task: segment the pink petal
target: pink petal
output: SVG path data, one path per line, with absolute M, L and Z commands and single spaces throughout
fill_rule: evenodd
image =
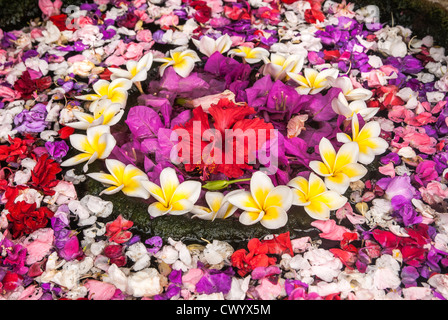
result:
M 89 293 L 88 298 L 94 300 L 109 300 L 114 296 L 116 289 L 114 285 L 100 281 L 96 280 L 88 280 L 84 285 L 89 291 Z

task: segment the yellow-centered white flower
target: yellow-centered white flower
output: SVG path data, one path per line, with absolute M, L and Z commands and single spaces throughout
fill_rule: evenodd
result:
M 87 161 L 83 168 L 85 173 L 88 169 L 88 165 L 98 159 L 104 159 L 109 156 L 116 144 L 116 141 L 110 132 L 110 127 L 105 125 L 101 125 L 99 126 L 91 127 L 86 130 L 86 135 L 80 134 L 74 134 L 70 135 L 70 142 L 73 148 L 82 152 L 82 153 L 75 156 L 62 162 L 60 166 L 73 166 Z
M 274 186 L 271 180 L 265 173 L 258 171 L 253 174 L 250 181 L 250 191 L 243 191 L 233 195 L 228 198 L 229 202 L 243 211 L 238 219 L 242 224 L 251 225 L 259 222 L 265 227 L 269 229 L 276 229 L 285 225 L 288 219 L 287 212 L 291 208 L 293 197 L 292 190 L 286 186 Z
M 327 190 L 324 181 L 315 174 L 311 173 L 308 181 L 306 178 L 299 176 L 291 180 L 287 185 L 293 188 L 293 205 L 302 206 L 309 216 L 315 219 L 322 220 L 328 220 L 330 217 L 330 211 L 339 209 L 346 204 L 347 198 L 334 191 Z
M 106 167 L 110 173 L 89 173 L 88 176 L 102 183 L 111 186 L 101 192 L 100 195 L 105 194 L 109 195 L 117 193 L 121 190 L 126 196 L 137 197 L 147 199 L 150 197 L 149 193 L 143 186 L 143 182 L 148 180 L 147 175 L 141 170 L 130 164 L 126 165 L 118 160 L 112 159 L 106 159 L 105 162 Z
M 245 46 L 239 46 L 239 47 L 231 50 L 227 53 L 231 56 L 237 56 L 242 57 L 243 61 L 247 63 L 252 64 L 259 62 L 265 58 L 269 57 L 269 53 L 270 52 L 265 49 L 260 47 L 252 48 Z
M 359 155 L 359 148 L 357 142 L 351 142 L 343 144 L 337 153 L 330 141 L 326 138 L 322 138 L 319 144 L 319 149 L 320 155 L 323 161 L 314 160 L 309 163 L 310 168 L 319 175 L 325 177 L 325 185 L 331 190 L 343 194 L 348 188 L 350 183 L 358 180 L 365 176 L 367 169 L 361 164 L 357 163 Z
M 342 91 L 338 96 L 339 97 L 332 100 L 332 108 L 337 114 L 345 116 L 348 119 L 352 118 L 356 114 L 360 114 L 363 118 L 366 121 L 372 118 L 379 110 L 379 108 L 369 108 L 364 100 L 356 100 L 349 103 L 346 98 Z
M 113 80 L 120 78 L 130 79 L 133 82 L 138 82 L 143 81 L 147 79 L 148 72 L 152 66 L 153 60 L 153 55 L 150 51 L 142 57 L 139 61 L 128 60 L 126 63 L 126 70 L 118 68 L 108 68 L 112 73 L 110 78 Z
M 297 73 L 287 72 L 287 75 L 292 79 L 300 85 L 296 89 L 299 94 L 316 94 L 329 87 L 330 85 L 329 78 L 337 78 L 339 73 L 338 69 L 326 69 L 320 72 L 312 68 L 305 68 L 302 75 Z
M 75 110 L 73 110 L 73 114 L 78 121 L 76 122 L 67 123 L 66 125 L 77 129 L 85 130 L 91 127 L 102 125 L 112 126 L 119 122 L 124 112 L 119 103 L 113 103 L 108 99 L 101 99 L 95 101 L 90 104 L 90 109 L 94 108 L 93 109 L 93 114 L 86 113 Z
M 176 73 L 182 77 L 186 77 L 190 74 L 194 67 L 195 63 L 200 61 L 200 59 L 195 51 L 189 49 L 183 50 L 171 50 L 169 53 L 170 57 L 159 58 L 155 58 L 154 61 L 159 62 L 164 62 L 159 68 L 160 76 L 163 76 L 164 72 L 167 67 L 172 66 Z
M 192 39 L 193 42 L 200 52 L 209 57 L 214 53 L 218 51 L 222 54 L 226 52 L 230 49 L 232 45 L 232 41 L 229 35 L 225 34 L 216 39 L 216 40 L 212 38 L 207 36 L 203 36 L 200 40 Z
M 89 94 L 75 97 L 82 100 L 93 101 L 105 98 L 111 100 L 112 103 L 119 103 L 123 109 L 126 105 L 128 95 L 128 91 L 132 86 L 132 81 L 128 79 L 119 78 L 110 82 L 106 80 L 101 79 L 96 82 L 92 85 L 95 94 Z
M 276 53 L 271 53 L 270 58 L 264 57 L 263 56 L 265 64 L 262 68 L 262 74 L 265 75 L 269 74 L 275 80 L 282 80 L 286 78 L 288 72 L 296 73 L 300 72 L 303 66 L 305 57 L 303 56 L 293 54 L 287 56 L 282 54 Z
M 335 79 L 331 78 L 329 80 L 332 87 L 340 88 L 345 97 L 347 101 L 361 100 L 365 101 L 370 99 L 373 94 L 370 90 L 364 88 L 358 87 L 360 88 L 354 88 L 353 84 L 350 78 L 345 76 L 341 76 Z
M 225 219 L 233 215 L 233 214 L 238 208 L 231 204 L 227 199 L 232 195 L 243 191 L 241 190 L 235 190 L 230 192 L 225 195 L 220 192 L 214 192 L 208 191 L 205 195 L 205 199 L 208 207 L 201 206 L 195 205 L 191 211 L 194 215 L 193 214 L 193 218 L 200 218 L 200 219 L 213 221 L 216 219 Z
M 388 146 L 387 141 L 379 137 L 381 133 L 381 128 L 379 123 L 375 121 L 371 121 L 367 123 L 363 126 L 361 130 L 359 128 L 359 120 L 357 116 L 353 116 L 351 121 L 352 131 L 352 137 L 344 133 L 337 133 L 337 140 L 342 143 L 355 142 L 358 144 L 359 150 L 359 155 L 358 162 L 366 165 L 372 163 L 377 155 L 383 154 L 387 150 Z
M 148 212 L 153 218 L 167 214 L 176 215 L 181 215 L 190 212 L 193 208 L 200 195 L 201 189 L 201 183 L 197 181 L 185 181 L 180 183 L 175 171 L 173 168 L 164 168 L 160 175 L 160 186 L 148 180 L 143 182 L 144 187 L 157 201 L 148 206 Z

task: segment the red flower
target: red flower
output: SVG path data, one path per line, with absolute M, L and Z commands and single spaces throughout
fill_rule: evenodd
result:
M 201 5 L 197 5 L 193 8 L 197 11 L 193 14 L 194 19 L 198 22 L 201 23 L 205 23 L 210 20 L 211 16 L 211 8 L 209 7 L 205 4 L 199 4 Z
M 65 140 L 65 139 L 69 138 L 70 135 L 74 133 L 75 129 L 71 127 L 67 126 L 63 126 L 58 132 L 60 138 Z
M 125 231 L 133 226 L 133 222 L 125 219 L 120 214 L 115 220 L 106 224 L 106 236 L 110 237 L 109 240 L 114 242 L 120 244 L 127 242 L 132 236 L 132 235 L 131 231 Z
M 111 78 L 112 72 L 107 68 L 99 75 L 100 79 L 101 79 L 105 80 L 110 81 L 110 76 Z M 114 67 L 116 66 L 111 66 Z
M 50 189 L 54 187 L 60 182 L 56 178 L 57 174 L 62 171 L 58 163 L 52 159 L 49 159 L 49 154 L 43 154 L 38 160 L 34 168 L 31 173 L 32 175 L 32 181 L 31 185 L 37 189 L 41 190 L 47 195 L 52 195 L 56 192 Z
M 270 130 L 273 130 L 273 125 L 259 118 L 249 119 L 244 119 L 245 117 L 254 113 L 254 109 L 245 105 L 241 106 L 235 104 L 227 99 L 221 99 L 216 105 L 212 105 L 209 109 L 210 114 L 212 117 L 215 131 L 210 130 L 211 126 L 208 116 L 200 106 L 193 111 L 193 117 L 184 125 L 176 125 L 173 130 L 184 129 L 188 132 L 188 136 L 183 137 L 179 145 L 179 159 L 185 163 L 185 170 L 190 171 L 197 169 L 202 171 L 205 178 L 210 174 L 224 173 L 228 178 L 237 178 L 244 174 L 243 170 L 253 168 L 247 163 L 254 163 L 255 159 L 254 152 L 268 140 L 270 139 Z M 257 141 L 248 141 L 252 136 Z M 195 145 L 198 141 L 201 143 L 199 148 Z M 186 150 L 190 151 L 186 156 L 183 154 Z
M 305 10 L 305 18 L 306 22 L 313 24 L 317 22 L 318 21 L 323 22 L 325 19 L 325 15 L 319 10 L 312 9 L 309 9 Z
M 17 238 L 23 235 L 27 235 L 37 230 L 46 226 L 49 218 L 53 217 L 54 213 L 46 207 L 41 207 L 36 210 L 36 204 L 34 203 L 29 204 L 24 201 L 20 201 L 16 203 L 8 206 L 9 213 L 7 216 L 8 221 L 11 222 L 12 234 L 13 238 Z
M 110 264 L 115 264 L 119 267 L 125 266 L 127 261 L 126 257 L 123 252 L 123 248 L 121 245 L 115 244 L 111 244 L 104 248 L 104 253 L 110 260 Z
M 280 255 L 284 253 L 293 254 L 291 242 L 290 241 L 289 232 L 279 235 L 270 240 L 260 240 L 256 238 L 251 239 L 248 243 L 247 247 L 249 251 L 245 249 L 239 249 L 232 254 L 231 259 L 232 266 L 236 267 L 239 275 L 244 276 L 253 270 L 258 267 L 267 267 L 276 263 L 277 259 L 267 255 L 272 254 Z
M 21 77 L 16 81 L 14 85 L 14 89 L 19 92 L 24 99 L 30 99 L 34 92 L 40 92 L 50 87 L 52 80 L 50 76 L 48 76 L 38 79 L 32 80 L 28 70 L 23 72 Z
M 292 256 L 294 255 L 290 238 L 290 234 L 291 233 L 288 232 L 280 234 L 278 236 L 274 236 L 274 238 L 269 240 L 263 240 L 263 243 L 267 245 L 268 247 L 268 253 L 271 254 L 276 254 L 280 255 L 286 253 Z
M 13 139 L 10 136 L 9 139 L 10 145 L 0 145 L 0 161 L 5 161 L 9 163 L 13 162 L 17 162 L 19 159 L 23 159 L 30 156 L 31 152 L 31 147 L 36 140 L 32 137 L 27 135 L 23 140 L 17 137 Z
M 65 14 L 60 14 L 58 15 L 54 15 L 48 18 L 53 22 L 53 23 L 60 31 L 71 30 L 75 30 L 74 28 L 68 29 L 67 26 L 67 15 Z
M 3 286 L 3 290 L 9 292 L 14 290 L 20 285 L 23 278 L 19 275 L 15 273 L 9 272 L 7 272 L 3 278 L 2 282 Z

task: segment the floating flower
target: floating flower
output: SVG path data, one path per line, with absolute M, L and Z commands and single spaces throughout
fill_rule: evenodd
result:
M 197 217 L 201 219 L 214 221 L 216 218 L 220 219 L 225 219 L 231 216 L 238 208 L 231 204 L 228 200 L 229 197 L 234 194 L 242 191 L 238 190 L 234 190 L 225 195 L 220 192 L 206 192 L 205 197 L 208 207 L 198 206 L 194 206 L 191 212 L 195 215 L 192 217 Z
M 229 35 L 227 34 L 221 36 L 215 40 L 212 38 L 207 36 L 203 36 L 200 40 L 192 39 L 193 42 L 199 50 L 200 52 L 209 57 L 217 51 L 222 54 L 226 52 L 230 49 L 232 45 L 232 41 Z
M 73 115 L 80 121 L 68 123 L 66 125 L 73 128 L 77 129 L 86 130 L 91 127 L 102 125 L 112 126 L 118 123 L 124 113 L 124 109 L 122 107 L 119 103 L 113 103 L 108 99 L 102 99 L 94 101 L 89 107 L 93 110 L 93 114 L 90 114 L 74 110 Z
M 272 76 L 274 80 L 282 80 L 286 77 L 288 72 L 296 73 L 300 72 L 303 66 L 304 62 L 304 56 L 294 55 L 296 54 L 287 56 L 277 53 L 271 53 L 270 59 L 264 58 L 265 65 L 262 68 L 262 72 L 264 76 L 268 74 Z
M 104 159 L 109 156 L 116 144 L 116 141 L 110 132 L 110 126 L 100 125 L 102 126 L 98 126 L 87 128 L 86 135 L 78 134 L 73 134 L 70 136 L 70 140 L 72 147 L 82 152 L 82 153 L 69 159 L 68 159 L 61 163 L 61 166 L 73 166 L 86 161 L 87 162 L 83 169 L 85 173 L 88 169 L 88 165 L 98 159 Z
M 173 168 L 164 168 L 160 174 L 160 186 L 146 179 L 143 183 L 144 188 L 158 201 L 148 206 L 148 211 L 151 216 L 155 217 L 167 214 L 176 215 L 181 215 L 191 211 L 193 208 L 200 195 L 201 187 L 200 182 L 194 181 L 185 181 L 180 183 L 175 171 Z
M 195 62 L 199 62 L 200 59 L 195 51 L 189 49 L 185 50 L 171 50 L 169 53 L 171 57 L 157 58 L 153 61 L 159 62 L 163 62 L 159 69 L 160 76 L 163 76 L 164 72 L 167 67 L 172 66 L 176 73 L 182 77 L 186 77 L 190 74 L 194 67 Z
M 330 141 L 326 138 L 322 138 L 319 144 L 319 151 L 323 162 L 314 160 L 309 163 L 310 168 L 321 176 L 325 177 L 325 185 L 331 190 L 343 194 L 348 189 L 350 182 L 356 181 L 362 178 L 367 173 L 367 169 L 362 165 L 357 163 L 359 155 L 359 148 L 357 143 L 353 142 L 346 143 L 336 152 Z
M 104 98 L 110 99 L 112 103 L 119 103 L 123 109 L 126 105 L 128 94 L 127 90 L 131 88 L 132 84 L 132 80 L 122 78 L 118 78 L 110 82 L 106 80 L 101 79 L 93 84 L 93 89 L 95 92 L 95 94 L 89 94 L 75 97 L 78 99 L 90 101 L 98 100 Z
M 300 85 L 296 89 L 299 94 L 316 94 L 329 87 L 330 85 L 329 78 L 337 78 L 339 71 L 336 69 L 326 69 L 319 72 L 312 68 L 305 68 L 303 74 L 305 75 L 301 75 L 297 73 L 289 72 L 288 71 L 287 75 Z
M 364 101 L 368 100 L 372 97 L 373 93 L 369 90 L 361 87 L 354 88 L 352 81 L 349 77 L 342 76 L 335 79 L 330 79 L 332 87 L 336 87 L 342 89 L 342 92 L 347 100 L 348 101 L 360 100 L 364 100 Z
M 349 103 L 346 97 L 342 91 L 338 96 L 338 98 L 333 99 L 332 103 L 332 107 L 333 111 L 340 115 L 344 116 L 348 119 L 352 118 L 354 114 L 360 114 L 363 118 L 366 121 L 372 118 L 379 110 L 378 106 L 373 108 L 367 106 L 366 102 L 362 100 L 356 100 Z
M 363 126 L 361 130 L 359 128 L 359 120 L 357 116 L 352 116 L 352 137 L 344 133 L 337 133 L 337 140 L 342 143 L 355 142 L 358 144 L 359 150 L 359 155 L 358 162 L 366 165 L 372 163 L 377 155 L 383 154 L 388 148 L 388 142 L 378 136 L 381 134 L 381 128 L 379 123 L 375 121 L 371 121 L 367 123 Z
M 329 219 L 331 210 L 336 210 L 344 206 L 347 201 L 347 198 L 334 191 L 328 191 L 323 180 L 313 173 L 311 173 L 308 180 L 303 177 L 299 176 L 291 180 L 287 185 L 293 188 L 293 205 L 303 206 L 308 215 L 314 219 L 323 220 Z
M 265 227 L 271 229 L 279 228 L 285 225 L 288 219 L 287 212 L 292 205 L 293 195 L 291 189 L 286 186 L 274 186 L 270 178 L 263 172 L 257 171 L 252 176 L 250 183 L 250 192 L 246 191 L 240 192 L 229 197 L 228 202 L 245 211 L 239 217 L 241 224 L 250 225 L 260 222 Z
M 135 84 L 141 93 L 143 93 L 141 86 L 141 81 L 145 81 L 147 78 L 148 72 L 151 68 L 153 61 L 153 54 L 150 52 L 141 57 L 139 61 L 128 60 L 126 63 L 126 70 L 118 68 L 108 68 L 112 73 L 110 77 L 113 80 L 121 78 L 129 79 L 131 81 Z
M 244 62 L 251 64 L 253 64 L 259 62 L 265 58 L 269 57 L 269 51 L 263 48 L 259 47 L 255 48 L 251 48 L 246 46 L 239 46 L 238 48 L 230 50 L 228 53 L 229 54 L 233 57 L 233 56 L 237 56 L 242 57 Z
M 105 164 L 108 170 L 112 174 L 102 173 L 92 173 L 86 174 L 90 177 L 107 185 L 112 185 L 100 193 L 109 195 L 121 191 L 125 194 L 132 197 L 137 197 L 145 199 L 149 198 L 149 194 L 143 186 L 143 183 L 148 180 L 147 175 L 141 170 L 130 164 L 126 165 L 119 161 L 114 159 L 106 159 Z

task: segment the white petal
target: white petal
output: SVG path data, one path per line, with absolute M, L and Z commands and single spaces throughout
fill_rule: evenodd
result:
M 168 167 L 168 168 L 163 169 L 160 175 L 160 184 L 162 189 L 164 193 L 164 198 L 168 201 L 171 199 L 176 189 L 179 185 L 179 180 L 176 174 L 176 171 L 172 168 Z
M 264 214 L 264 212 L 263 211 L 259 211 L 253 212 L 246 211 L 242 212 L 239 218 L 240 223 L 244 224 L 245 225 L 252 225 L 258 222 L 263 218 Z
M 199 198 L 201 190 L 201 183 L 197 181 L 185 181 L 179 185 L 176 189 L 171 199 L 172 204 L 173 203 L 183 199 L 189 200 L 192 204 L 196 203 Z
M 270 191 L 274 189 L 274 185 L 268 175 L 260 171 L 256 171 L 252 176 L 250 182 L 250 186 L 251 194 L 259 206 L 259 208 L 262 208 L 266 198 Z

